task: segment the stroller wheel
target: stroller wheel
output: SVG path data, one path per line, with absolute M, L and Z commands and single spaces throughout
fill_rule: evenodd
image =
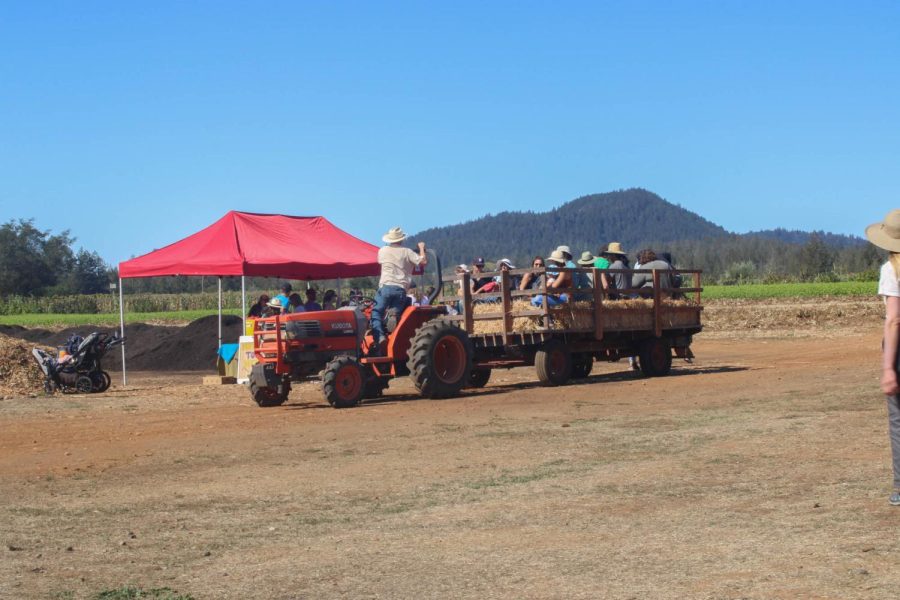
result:
M 101 370 L 99 371 L 92 372 L 90 376 L 92 381 L 93 387 L 92 391 L 95 393 L 101 393 L 107 390 L 111 384 L 111 376 L 106 372 Z
M 77 393 L 87 394 L 92 392 L 93 388 L 93 383 L 90 377 L 85 375 L 81 375 L 77 377 L 75 384 L 75 389 Z

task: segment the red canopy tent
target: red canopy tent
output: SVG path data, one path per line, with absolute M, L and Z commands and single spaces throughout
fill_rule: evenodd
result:
M 378 248 L 339 229 L 323 217 L 304 217 L 231 211 L 210 226 L 177 242 L 139 257 L 119 263 L 119 284 L 121 333 L 124 337 L 124 317 L 122 279 L 172 275 L 210 275 L 219 277 L 219 341 L 221 345 L 221 276 L 242 276 L 242 311 L 246 316 L 244 277 L 249 276 L 279 277 L 286 279 L 312 280 L 376 275 L 381 271 L 377 259 Z M 123 378 L 125 382 L 124 344 L 122 348 Z

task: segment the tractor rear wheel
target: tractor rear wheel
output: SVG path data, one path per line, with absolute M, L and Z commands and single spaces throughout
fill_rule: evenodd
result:
M 656 376 L 665 376 L 670 372 L 672 363 L 672 354 L 670 346 L 666 340 L 659 338 L 652 338 L 643 342 L 639 349 L 639 363 L 641 370 L 645 376 L 651 377 Z
M 572 358 L 572 370 L 571 377 L 574 379 L 583 379 L 588 377 L 593 367 L 594 359 L 591 353 L 575 353 Z
M 483 388 L 490 379 L 492 371 L 491 369 L 477 368 L 473 368 L 466 387 L 471 388 Z
M 349 356 L 339 356 L 327 364 L 322 380 L 322 388 L 327 401 L 335 408 L 349 408 L 357 405 L 363 397 L 365 389 L 365 374 L 359 363 L 353 358 Z
M 551 339 L 542 346 L 535 354 L 535 365 L 538 378 L 542 385 L 549 386 L 555 386 L 565 384 L 572 375 L 572 356 L 565 344 L 557 340 Z
M 473 348 L 465 331 L 446 321 L 430 321 L 419 328 L 412 340 L 407 365 L 416 388 L 425 398 L 444 398 L 456 396 L 469 383 L 472 367 Z
M 272 407 L 282 405 L 286 400 L 290 391 L 290 383 L 286 381 L 281 385 L 277 387 L 259 386 L 251 380 L 250 385 L 250 392 L 255 402 L 261 407 Z

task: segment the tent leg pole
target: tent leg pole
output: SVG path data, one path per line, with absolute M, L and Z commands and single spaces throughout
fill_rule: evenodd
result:
M 220 275 L 218 278 L 218 345 L 220 349 L 222 345 L 222 278 Z
M 241 300 L 242 317 L 243 323 L 241 336 L 246 330 L 246 323 L 247 313 L 245 305 L 246 298 L 245 283 L 245 277 L 243 274 L 241 277 L 241 291 L 242 293 Z
M 124 313 L 123 290 L 122 286 L 123 282 L 121 276 L 119 279 L 119 301 L 120 323 L 120 336 L 124 338 Z M 121 345 L 122 373 L 122 382 L 123 388 L 127 386 L 126 364 L 125 359 L 125 344 L 124 341 Z
M 337 278 L 337 296 L 336 307 L 340 309 L 341 303 L 341 277 Z

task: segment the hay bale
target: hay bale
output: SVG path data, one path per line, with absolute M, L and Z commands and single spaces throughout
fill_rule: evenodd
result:
M 43 390 L 44 376 L 31 354 L 33 346 L 27 342 L 0 334 L 0 397 L 4 398 L 28 396 L 33 396 Z M 48 351 L 53 351 L 50 347 L 38 346 Z
M 549 309 L 550 321 L 544 326 L 541 316 L 514 317 L 511 331 L 518 333 L 551 330 L 573 330 L 592 331 L 594 327 L 594 303 L 582 300 L 565 303 Z M 640 298 L 636 299 L 608 300 L 602 303 L 602 315 L 604 328 L 614 330 L 651 330 L 654 324 L 653 300 Z M 503 329 L 503 318 L 502 303 L 474 303 L 474 315 L 478 317 L 495 317 L 489 320 L 475 320 L 473 334 L 500 334 Z M 697 325 L 697 315 L 695 310 L 677 310 L 678 308 L 693 307 L 694 303 L 684 299 L 675 300 L 665 299 L 661 302 L 668 310 L 663 311 L 663 328 L 670 328 Z M 512 311 L 535 309 L 527 299 L 515 299 L 512 304 Z

